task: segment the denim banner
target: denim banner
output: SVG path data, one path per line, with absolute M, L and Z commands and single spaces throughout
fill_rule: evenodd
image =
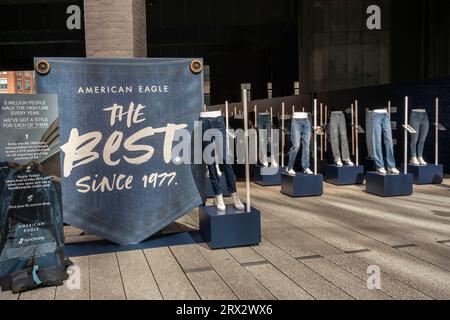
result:
M 192 59 L 116 59 L 106 58 L 96 59 L 74 58 L 37 58 L 35 62 L 43 60 L 49 62 L 50 70 L 47 74 L 37 74 L 37 92 L 42 93 L 54 93 L 58 95 L 59 103 L 62 179 L 62 189 L 64 222 L 119 244 L 124 245 L 142 242 L 203 203 L 200 186 L 204 186 L 204 167 L 173 162 L 171 153 L 176 134 L 180 130 L 194 131 L 194 122 L 198 120 L 203 106 L 203 73 L 191 67 Z
M 44 271 L 47 275 L 50 269 L 54 281 L 61 284 L 65 276 L 65 264 L 63 250 L 64 241 L 60 187 L 60 169 L 58 151 L 59 145 L 56 133 L 58 125 L 58 104 L 56 95 L 6 95 L 0 95 L 0 234 L 0 285 L 5 289 L 11 285 L 14 291 L 30 289 L 39 285 L 32 280 L 28 270 L 35 270 L 37 278 Z

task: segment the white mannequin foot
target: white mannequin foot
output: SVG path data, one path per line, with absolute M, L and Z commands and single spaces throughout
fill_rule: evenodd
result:
M 232 198 L 234 203 L 234 207 L 238 210 L 243 211 L 245 208 L 245 206 L 244 206 L 236 193 L 235 193 L 231 195 Z
M 387 175 L 387 172 L 385 168 L 381 168 L 377 170 L 378 173 L 382 175 Z
M 218 210 L 221 211 L 226 211 L 226 206 L 224 202 L 223 195 L 220 195 L 215 197 L 215 204 Z
M 345 160 L 345 165 L 349 167 L 353 167 L 356 165 L 350 160 L 346 161 Z
M 307 168 L 309 169 L 305 169 L 304 172 L 305 175 L 314 175 L 314 173 L 311 169 Z
M 399 175 L 400 173 L 400 171 L 399 170 L 395 168 L 392 168 L 388 170 L 389 173 L 395 175 Z
M 277 160 L 273 157 L 272 156 L 271 163 L 273 168 L 278 168 L 279 166 Z
M 286 173 L 291 176 L 296 176 L 296 172 L 292 169 L 290 170 L 286 170 Z
M 336 161 L 335 163 L 337 167 L 343 167 L 343 163 L 340 159 L 339 161 Z
M 411 160 L 410 164 L 414 166 L 419 166 L 420 164 L 420 163 L 417 157 L 413 157 Z
M 420 164 L 420 165 L 425 166 L 427 165 L 427 162 L 422 158 L 424 157 L 419 157 L 418 160 Z
M 268 161 L 264 161 L 262 164 L 264 168 L 265 166 L 267 168 L 269 166 Z

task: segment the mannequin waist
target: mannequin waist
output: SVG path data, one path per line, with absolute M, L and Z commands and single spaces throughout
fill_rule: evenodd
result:
M 308 113 L 304 112 L 297 112 L 293 114 L 293 119 L 308 119 Z
M 372 111 L 373 113 L 380 114 L 386 114 L 389 112 L 385 109 L 376 109 Z

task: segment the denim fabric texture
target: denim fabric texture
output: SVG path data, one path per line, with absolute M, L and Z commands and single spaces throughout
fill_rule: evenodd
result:
M 143 152 L 132 152 L 122 147 L 111 156 L 113 160 L 121 159 L 120 163 L 114 166 L 106 165 L 102 155 L 107 139 L 116 131 L 122 132 L 125 140 L 139 131 L 148 128 L 166 128 L 168 124 L 187 125 L 187 129 L 193 136 L 194 124 L 198 119 L 204 105 L 203 88 L 203 73 L 195 74 L 190 70 L 191 59 L 63 58 L 36 58 L 35 62 L 44 59 L 50 63 L 51 69 L 47 75 L 37 75 L 36 84 L 38 93 L 56 93 L 59 99 L 60 131 L 61 146 L 67 143 L 72 129 L 77 129 L 81 135 L 96 131 L 102 133 L 102 139 L 94 149 L 100 154 L 99 159 L 73 169 L 69 177 L 62 177 L 62 189 L 64 222 L 121 245 L 127 245 L 142 242 L 193 209 L 203 204 L 201 191 L 205 183 L 204 166 L 185 164 L 166 163 L 163 154 L 165 134 L 159 133 L 142 139 L 136 144 L 154 147 L 154 153 L 148 161 L 139 165 L 127 163 L 123 157 L 139 157 Z M 133 177 L 132 190 L 81 193 L 76 190 L 76 184 L 82 177 L 91 177 L 91 182 L 97 174 L 100 179 L 106 177 L 111 181 L 118 173 Z M 126 119 L 111 126 L 111 113 L 103 110 L 117 104 L 123 106 L 126 112 L 131 103 L 140 104 L 146 107 L 141 111 L 144 121 L 128 127 Z M 130 87 L 134 90 L 117 93 L 90 93 L 78 94 L 79 88 L 93 88 L 98 87 Z M 145 186 L 143 181 L 147 177 L 166 173 L 177 174 L 169 185 L 170 178 L 163 181 L 159 177 L 155 187 L 151 184 Z M 144 92 L 138 89 L 142 86 L 168 86 L 169 92 Z M 64 152 L 61 152 L 61 165 L 64 165 Z
M 351 160 L 350 157 L 347 130 L 345 115 L 343 112 L 332 112 L 330 119 L 330 137 L 332 150 L 335 162 L 342 161 L 347 162 Z
M 373 111 L 367 110 L 366 115 L 366 142 L 368 154 L 368 158 L 370 159 L 374 159 L 373 137 L 372 131 L 372 119 Z
M 258 129 L 257 127 L 259 134 L 259 147 L 261 152 L 267 157 L 267 155 L 271 152 L 272 134 L 272 129 L 270 115 L 269 113 L 259 113 L 258 116 Z M 265 135 L 261 135 L 260 130 L 265 130 L 266 134 Z M 267 141 L 263 141 L 263 137 L 267 137 Z
M 410 124 L 412 128 L 414 128 L 417 133 L 411 135 L 411 145 L 410 143 L 411 155 L 413 157 L 423 157 L 424 148 L 427 136 L 429 132 L 430 124 L 427 113 L 425 112 L 420 112 L 412 111 L 410 119 Z
M 302 158 L 301 163 L 304 170 L 310 168 L 310 145 L 312 134 L 312 130 L 311 123 L 309 119 L 292 119 L 292 125 L 291 132 L 292 146 L 289 153 L 289 159 L 288 170 L 292 170 L 294 168 L 298 153 L 301 147 L 302 149 Z
M 213 156 L 217 156 L 219 160 L 219 166 L 221 170 L 225 177 L 227 184 L 228 192 L 232 193 L 236 193 L 236 179 L 234 171 L 232 166 L 229 161 L 229 153 L 227 149 L 226 139 L 228 139 L 226 132 L 225 125 L 223 117 L 218 117 L 216 118 L 203 118 L 199 120 L 202 121 L 202 127 L 203 135 L 207 130 L 214 129 L 219 131 L 223 138 L 222 143 L 217 143 L 215 148 L 221 148 L 220 152 L 214 152 Z M 221 188 L 220 179 L 216 167 L 216 163 L 212 164 L 207 165 L 211 182 L 215 196 L 223 195 L 223 191 Z M 203 140 L 203 150 L 210 145 L 217 142 L 213 138 L 208 141 Z
M 384 158 L 383 155 L 382 140 L 384 140 L 386 154 L 387 168 L 392 169 L 396 167 L 394 155 L 392 133 L 390 114 L 386 113 L 379 113 L 373 112 L 372 117 L 372 133 L 374 153 L 375 160 L 377 169 L 385 168 Z

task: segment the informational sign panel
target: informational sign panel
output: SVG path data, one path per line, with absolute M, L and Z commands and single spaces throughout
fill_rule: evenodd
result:
M 122 245 L 142 242 L 185 214 L 204 203 L 199 186 L 203 186 L 204 166 L 179 163 L 180 159 L 173 158 L 172 148 L 176 145 L 177 136 L 181 131 L 193 134 L 195 121 L 198 121 L 204 103 L 202 61 L 189 59 L 95 59 L 73 58 L 36 58 L 37 71 L 37 92 L 42 93 L 56 93 L 59 99 L 63 205 L 65 222 L 99 236 Z
M 2 94 L 0 98 L 0 224 L 1 231 L 0 248 L 0 278 L 8 277 L 14 272 L 35 266 L 41 270 L 54 267 L 62 273 L 65 269 L 64 265 L 63 244 L 64 240 L 60 188 L 58 146 L 59 142 L 57 133 L 58 123 L 58 104 L 56 95 L 12 95 Z

